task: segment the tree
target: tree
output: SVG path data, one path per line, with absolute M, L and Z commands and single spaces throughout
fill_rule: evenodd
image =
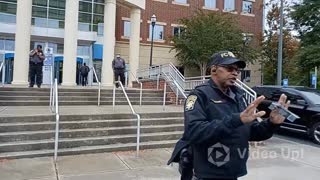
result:
M 227 50 L 231 51 L 241 59 L 245 60 L 248 59 L 250 60 L 255 59 L 255 52 L 251 47 L 246 48 L 245 58 L 243 55 L 243 33 L 237 25 L 238 24 L 232 15 L 228 13 L 205 13 L 199 10 L 193 17 L 180 19 L 180 22 L 183 26 L 185 30 L 178 36 L 173 37 L 172 40 L 174 43 L 173 49 L 177 51 L 176 57 L 180 63 L 184 66 L 192 67 L 196 66 L 199 67 L 202 76 L 206 75 L 207 66 L 210 61 L 210 57 L 215 53 L 223 50 Z
M 278 45 L 279 39 L 278 30 L 280 27 L 280 10 L 279 1 L 275 0 L 271 0 L 269 3 L 270 9 L 267 14 L 267 25 L 268 29 L 264 31 L 264 36 L 262 40 L 262 58 L 263 70 L 264 84 L 276 84 L 277 76 L 278 49 Z M 290 12 L 289 4 L 285 3 L 284 14 L 284 20 L 283 43 L 283 78 L 289 78 L 289 83 L 292 85 L 298 85 L 301 78 L 300 76 L 301 74 L 297 65 L 297 61 L 293 58 L 296 56 L 299 45 L 299 41 L 292 35 L 290 26 L 289 21 L 289 10 Z
M 320 65 L 320 7 L 320 0 L 304 0 L 301 4 L 297 4 L 293 6 L 294 11 L 291 14 L 294 21 L 294 27 L 299 33 L 299 38 L 301 39 L 301 43 L 298 55 L 297 57 L 299 61 L 300 66 L 306 70 L 309 70 L 314 67 Z

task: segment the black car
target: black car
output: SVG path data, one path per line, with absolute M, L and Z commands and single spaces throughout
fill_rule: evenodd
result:
M 281 126 L 281 128 L 293 131 L 300 132 L 308 134 L 315 143 L 320 144 L 320 91 L 314 89 L 302 87 L 292 87 L 270 86 L 257 86 L 252 88 L 257 94 L 258 96 L 263 95 L 266 97 L 266 100 L 258 106 L 258 110 L 263 110 L 267 112 L 267 116 L 270 112 L 269 107 L 270 103 L 278 100 L 281 94 L 285 94 L 291 102 L 290 107 L 289 105 L 289 110 L 299 116 L 301 117 L 293 122 L 286 120 Z

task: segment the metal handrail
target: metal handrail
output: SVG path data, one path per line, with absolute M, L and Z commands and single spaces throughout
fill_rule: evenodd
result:
M 4 68 L 5 59 L 4 58 L 0 66 L 0 72 L 4 70 L 3 68 Z M 5 73 L 3 73 L 4 76 L 2 76 L 2 81 L 1 79 L 2 83 L 2 86 L 4 86 L 4 85 Z
M 141 107 L 142 103 L 142 84 L 131 71 L 129 71 L 130 73 L 134 78 L 137 82 L 139 85 L 140 83 L 140 102 L 139 103 Z
M 92 67 L 93 72 L 95 76 L 96 80 L 98 84 L 98 106 L 100 106 L 101 92 L 101 84 L 99 80 L 96 72 L 94 67 Z
M 55 131 L 55 135 L 54 152 L 54 160 L 56 163 L 57 159 L 58 144 L 59 138 L 59 117 L 60 119 L 59 110 L 58 93 L 58 86 L 57 79 L 55 79 L 54 86 L 53 97 L 55 98 L 53 98 L 55 102 L 54 101 L 55 111 L 56 122 Z
M 137 118 L 137 135 L 136 152 L 136 156 L 139 156 L 140 142 L 140 115 L 136 113 L 132 105 L 130 100 L 129 99 L 124 87 L 122 83 L 120 82 L 122 81 L 116 81 L 114 82 L 113 91 L 113 111 L 115 107 L 115 97 L 116 87 L 116 83 L 119 83 L 122 90 L 125 96 L 131 110 L 133 115 L 135 115 Z
M 53 68 L 54 67 L 50 66 L 50 101 L 49 106 L 50 106 L 52 113 L 53 111 L 52 107 L 53 107 L 52 103 L 53 99 Z

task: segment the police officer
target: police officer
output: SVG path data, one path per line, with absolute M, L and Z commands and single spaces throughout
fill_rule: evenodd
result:
M 123 85 L 125 85 L 125 74 L 124 76 L 125 70 L 125 60 L 120 57 L 120 54 L 117 54 L 115 59 L 114 59 L 112 63 L 112 67 L 114 72 L 114 80 L 117 81 L 120 76 L 120 80 Z M 119 86 L 119 85 L 117 82 L 116 85 L 117 89 Z
M 264 111 L 256 112 L 256 107 L 264 100 L 263 96 L 258 97 L 255 101 L 248 105 L 243 91 L 235 86 L 237 78 L 241 69 L 245 68 L 246 63 L 235 58 L 232 52 L 223 51 L 215 54 L 211 57 L 212 61 L 210 64 L 211 78 L 208 82 L 196 87 L 189 95 L 185 104 L 185 130 L 183 136 L 178 142 L 168 163 L 180 161 L 181 179 L 185 180 L 189 179 L 198 180 L 235 180 L 239 177 L 247 174 L 246 164 L 248 157 L 248 141 L 261 141 L 272 137 L 273 133 L 279 125 L 283 122 L 285 118 L 279 114 L 279 110 L 273 110 L 268 119 L 260 122 L 255 119 L 265 115 Z M 287 109 L 290 102 L 286 102 L 287 97 L 283 94 L 280 98 L 278 102 Z
M 29 87 L 33 87 L 35 83 L 35 77 L 38 88 L 40 88 L 42 83 L 42 73 L 43 61 L 45 60 L 45 56 L 42 50 L 42 46 L 41 45 L 37 45 L 37 48 L 36 48 L 30 52 L 29 57 L 30 55 L 29 70 L 29 76 L 30 82 Z

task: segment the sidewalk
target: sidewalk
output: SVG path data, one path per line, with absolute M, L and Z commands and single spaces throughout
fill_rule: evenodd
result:
M 2 160 L 0 163 L 0 169 L 1 179 L 6 180 L 99 180 L 179 180 L 179 175 L 176 164 L 172 166 L 167 166 L 166 163 L 171 154 L 171 149 L 157 149 L 153 150 L 144 150 L 140 152 L 140 158 L 135 158 L 135 152 L 124 152 L 67 156 L 62 156 L 58 158 L 57 167 L 56 171 L 52 157 L 44 158 L 9 160 Z M 320 175 L 320 149 L 315 147 L 299 144 L 275 137 L 265 142 L 265 145 L 251 149 L 251 155 L 248 164 L 249 174 L 239 180 L 299 180 L 304 179 L 309 180 L 319 179 Z

